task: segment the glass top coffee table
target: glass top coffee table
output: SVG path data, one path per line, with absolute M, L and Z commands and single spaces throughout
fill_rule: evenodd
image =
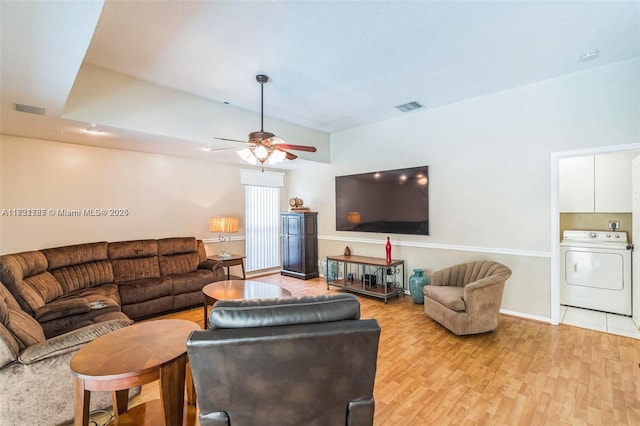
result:
M 254 299 L 291 297 L 292 295 L 290 291 L 273 284 L 249 280 L 225 280 L 211 283 L 203 287 L 202 291 L 204 296 L 204 329 L 208 328 L 208 308 L 213 305 L 216 301 L 221 300 Z

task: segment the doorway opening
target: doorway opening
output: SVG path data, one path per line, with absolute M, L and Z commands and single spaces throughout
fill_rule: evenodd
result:
M 560 274 L 561 269 L 560 238 L 561 227 L 560 224 L 560 204 L 559 195 L 560 181 L 559 164 L 562 159 L 595 155 L 636 151 L 640 151 L 640 144 L 626 144 L 570 151 L 551 153 L 551 186 L 550 190 L 551 196 L 551 221 L 551 233 L 550 237 L 551 247 L 551 302 L 551 323 L 555 325 L 559 324 L 566 316 L 568 312 L 565 308 L 561 310 L 560 299 L 560 283 L 561 279 Z

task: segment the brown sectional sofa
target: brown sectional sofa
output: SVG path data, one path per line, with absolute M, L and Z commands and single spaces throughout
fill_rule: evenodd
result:
M 114 242 L 96 242 L 4 255 L 0 256 L 0 396 L 0 424 L 36 424 L 42 421 L 53 425 L 73 418 L 73 384 L 68 361 L 85 344 L 99 336 L 128 325 L 134 320 L 200 304 L 203 300 L 201 289 L 206 283 L 226 279 L 222 263 L 207 259 L 203 242 L 192 237 Z M 111 403 L 110 394 L 92 396 L 92 409 L 108 407 Z
M 60 247 L 0 256 L 0 280 L 14 296 L 24 311 L 35 318 L 42 326 L 48 338 L 88 325 L 121 317 L 121 312 L 131 319 L 135 320 L 202 303 L 201 289 L 207 283 L 224 279 L 224 270 L 220 262 L 207 259 L 202 241 L 189 237 L 153 239 L 116 242 L 99 242 Z M 97 309 L 95 303 L 102 303 Z
M 122 313 L 120 318 L 108 320 L 93 324 L 47 339 L 41 325 L 23 310 L 9 291 L 0 282 L 0 425 L 13 425 L 58 424 L 72 420 L 74 411 L 73 379 L 69 368 L 70 359 L 81 347 L 98 337 L 133 323 Z M 107 392 L 93 392 L 90 410 L 111 406 L 111 395 Z M 130 392 L 131 397 L 138 393 L 139 388 Z

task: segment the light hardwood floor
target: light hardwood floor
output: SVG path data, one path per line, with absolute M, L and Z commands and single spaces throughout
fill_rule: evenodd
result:
M 564 325 L 554 326 L 529 320 L 503 315 L 498 329 L 494 332 L 475 336 L 457 337 L 424 315 L 423 306 L 414 304 L 409 296 L 391 300 L 386 306 L 383 301 L 360 296 L 363 318 L 377 318 L 382 328 L 374 395 L 376 404 L 374 425 L 640 425 L 640 340 Z M 256 279 L 286 287 L 295 296 L 329 293 L 323 279 L 305 281 L 273 274 Z M 133 405 L 159 397 L 157 384 L 144 386 L 142 393 L 134 399 Z M 203 325 L 202 307 L 162 317 L 191 319 Z

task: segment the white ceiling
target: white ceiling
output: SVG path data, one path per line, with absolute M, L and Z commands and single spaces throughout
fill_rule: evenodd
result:
M 7 134 L 216 160 L 231 160 L 232 156 L 202 151 L 203 140 L 130 126 L 119 127 L 97 114 L 79 121 L 62 119 L 66 104 L 83 63 L 190 94 L 216 104 L 228 102 L 230 106 L 254 112 L 260 111 L 260 90 L 254 75 L 264 73 L 272 79 L 265 87 L 265 116 L 324 132 L 331 133 L 402 115 L 393 106 L 415 100 L 431 108 L 640 55 L 640 1 L 461 1 L 104 1 L 33 2 L 1 0 L 1 132 Z M 254 127 L 234 130 L 233 135 L 215 133 L 222 129 L 206 129 L 213 147 L 227 147 L 213 136 L 238 138 L 260 128 L 257 114 Z M 47 108 L 44 117 L 14 111 L 15 102 Z M 91 122 L 108 132 L 99 141 L 82 131 Z M 581 53 L 597 49 L 600 56 L 590 61 L 580 61 Z M 126 112 L 132 116 L 142 113 L 139 106 Z M 90 104 L 89 94 L 82 96 Z

